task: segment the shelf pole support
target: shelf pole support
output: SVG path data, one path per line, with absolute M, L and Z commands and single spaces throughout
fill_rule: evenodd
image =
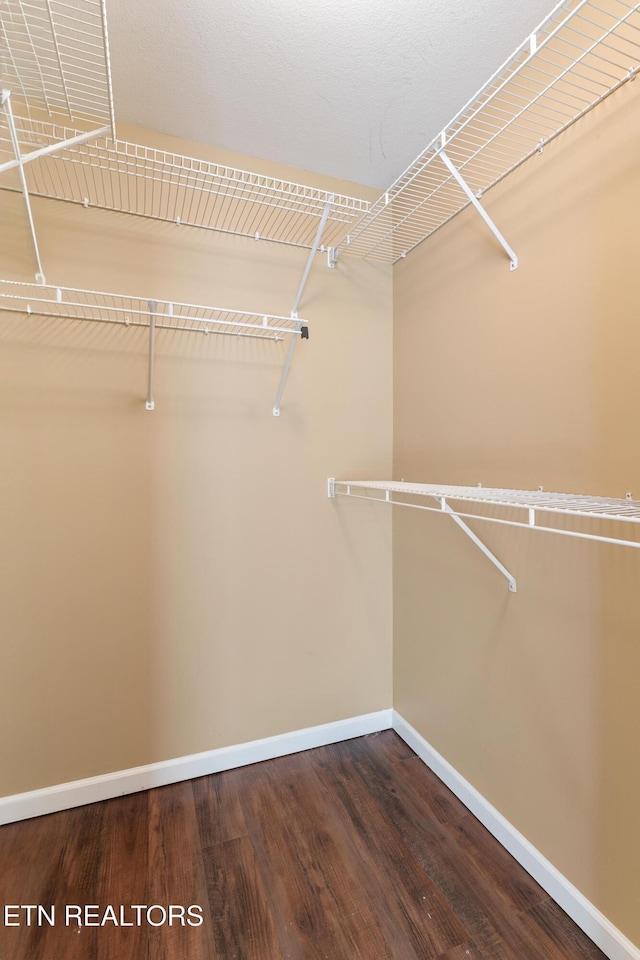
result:
M 443 512 L 448 514 L 451 518 L 488 558 L 506 578 L 509 584 L 509 589 L 512 593 L 517 591 L 517 585 L 514 577 L 488 548 L 459 516 L 455 512 L 449 505 L 444 497 L 437 498 Z
M 36 258 L 38 271 L 35 279 L 42 284 L 46 283 L 44 272 L 41 261 L 29 196 L 28 187 L 23 167 L 23 163 L 11 105 L 11 95 L 9 90 L 2 90 L 1 99 L 2 105 L 6 114 L 11 139 L 15 157 L 26 208 L 30 231 Z
M 518 266 L 518 258 L 515 252 L 495 224 L 475 195 L 458 170 L 451 161 L 444 148 L 445 142 L 443 134 L 442 141 L 442 146 L 439 152 L 439 156 L 442 161 L 465 194 L 482 218 L 507 254 L 510 260 L 510 269 L 515 270 Z
M 325 205 L 319 222 L 315 238 L 307 260 L 306 264 L 291 312 L 292 317 L 297 317 L 297 313 L 304 290 L 312 264 L 320 244 L 323 232 L 333 204 L 335 200 L 335 194 L 330 194 Z
M 42 157 L 54 154 L 75 145 L 81 144 L 93 139 L 97 139 L 110 133 L 111 128 L 107 125 L 102 127 L 46 146 L 35 150 L 26 154 L 21 155 L 20 159 L 11 160 L 0 164 L 0 174 L 13 168 L 23 166 Z
M 295 322 L 295 332 L 292 336 L 273 408 L 273 416 L 280 416 L 280 404 L 294 353 L 296 342 L 300 335 L 302 328 L 302 322 L 298 321 L 298 309 L 313 261 L 319 247 L 324 229 L 333 203 L 336 195 L 330 194 L 326 203 L 317 229 L 315 238 L 307 260 L 294 302 L 291 313 L 291 317 Z
M 280 417 L 280 406 L 281 400 L 291 364 L 295 347 L 301 328 L 302 324 L 297 321 L 295 331 L 291 338 L 290 343 L 275 401 L 273 408 L 273 416 Z
M 155 329 L 157 305 L 157 301 L 149 301 L 149 311 L 150 315 L 149 322 L 149 345 L 148 368 L 148 385 L 147 398 L 145 406 L 146 410 L 154 410 L 153 387 L 154 363 Z

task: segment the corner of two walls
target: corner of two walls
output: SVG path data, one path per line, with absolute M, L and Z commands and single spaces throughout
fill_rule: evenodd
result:
M 559 491 L 640 499 L 640 448 L 636 440 L 640 392 L 637 369 L 640 346 L 637 215 L 640 204 L 640 102 L 635 84 L 628 84 L 484 197 L 485 206 L 521 258 L 515 273 L 474 210 L 467 210 L 394 269 L 394 477 L 417 481 Z M 640 942 L 640 822 L 636 813 L 640 781 L 638 674 L 640 670 L 640 551 L 491 524 L 471 524 L 518 580 L 518 594 L 509 593 L 505 579 L 445 516 L 398 510 L 393 525 L 394 585 L 394 707 L 413 726 L 632 941 Z
M 354 472 L 391 473 L 391 270 L 350 260 L 329 271 L 318 255 L 299 310 L 310 325 L 310 340 L 298 343 L 279 418 L 271 413 L 288 344 L 157 331 L 154 412 L 146 412 L 147 336 L 145 330 L 4 314 L 0 331 L 1 541 L 2 668 L 0 672 L 1 796 L 288 732 L 391 707 L 391 518 L 338 510 L 326 494 L 326 477 Z M 289 315 L 308 252 L 36 198 L 33 207 L 48 282 L 133 295 Z M 0 249 L 3 278 L 33 280 L 32 259 L 21 196 L 0 193 L 4 229 Z M 169 142 L 166 148 L 201 155 L 201 148 Z M 251 169 L 252 160 L 225 157 L 224 162 Z M 283 170 L 279 175 L 305 182 L 300 171 Z

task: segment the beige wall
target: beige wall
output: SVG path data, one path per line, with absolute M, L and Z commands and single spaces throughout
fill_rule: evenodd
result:
M 159 333 L 155 412 L 145 412 L 146 344 L 144 332 L 2 315 L 0 362 L 2 668 L 0 672 L 0 794 L 7 794 L 270 735 L 391 705 L 391 517 L 380 506 L 355 502 L 348 509 L 325 498 L 326 476 L 387 476 L 391 471 L 391 279 L 384 267 L 346 260 L 331 273 L 317 260 L 300 310 L 311 322 L 311 341 L 299 344 L 279 420 L 270 414 L 286 346 Z M 466 212 L 398 266 L 394 274 L 395 476 L 411 479 L 640 496 L 640 454 L 636 437 L 640 340 L 634 211 L 639 208 L 640 111 L 635 86 L 630 84 L 488 196 L 487 206 L 522 259 L 515 274 L 479 220 Z M 447 518 L 399 510 L 394 520 L 394 706 L 628 936 L 639 942 L 638 702 L 640 556 L 635 551 L 487 525 L 475 527 L 518 579 L 518 594 L 510 594 L 502 577 Z M 305 261 L 304 252 L 38 200 L 34 206 L 49 281 L 287 314 Z M 31 279 L 33 262 L 19 196 L 2 194 L 1 276 Z M 149 142 L 202 155 L 202 149 L 149 136 Z M 276 172 L 272 166 L 225 155 L 223 161 Z M 283 170 L 282 175 L 319 184 L 318 178 Z
M 640 207 L 640 102 L 635 84 L 628 85 L 485 197 L 486 206 L 521 258 L 516 273 L 478 217 L 468 210 L 397 266 L 394 276 L 395 376 L 394 477 L 418 481 L 553 490 L 623 497 L 628 490 L 640 500 L 640 447 L 638 437 L 640 332 L 637 212 Z M 640 943 L 640 821 L 636 807 L 640 790 L 640 699 L 636 692 L 640 666 L 640 551 L 479 523 L 471 524 L 518 580 L 518 594 L 511 594 L 503 577 L 446 517 L 399 510 L 394 520 L 394 702 L 395 708 L 632 940 Z
M 349 471 L 389 474 L 391 467 L 391 270 L 353 261 L 330 272 L 318 256 L 299 310 L 311 327 L 310 341 L 299 343 L 278 420 L 271 411 L 287 345 L 158 331 L 154 413 L 146 412 L 146 332 L 0 314 L 0 501 L 2 664 L 0 671 L 0 796 L 258 738 L 381 709 L 391 706 L 391 520 L 355 512 L 340 516 L 326 496 L 326 478 Z M 289 315 L 307 252 L 37 199 L 33 205 L 48 282 Z M 30 280 L 35 270 L 20 196 L 2 194 L 1 277 Z M 214 152 L 149 136 L 171 149 L 217 157 Z M 226 154 L 220 158 L 253 169 L 254 162 Z M 319 180 L 285 169 L 280 174 L 304 182 Z

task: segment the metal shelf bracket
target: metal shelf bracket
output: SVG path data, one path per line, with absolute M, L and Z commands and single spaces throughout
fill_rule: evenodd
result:
M 154 301 L 149 301 L 149 344 L 148 367 L 148 383 L 147 398 L 145 406 L 146 410 L 150 411 L 154 410 L 155 406 L 153 395 L 154 358 L 155 342 L 156 316 L 158 303 Z
M 482 218 L 507 254 L 510 260 L 510 268 L 512 271 L 518 268 L 518 258 L 516 254 L 469 186 L 448 156 L 444 148 L 446 142 L 444 134 L 441 137 L 442 147 L 439 152 L 439 157 Z
M 23 159 L 21 155 L 11 103 L 11 94 L 9 90 L 3 89 L 1 93 L 1 101 L 6 117 L 15 158 L 15 162 L 13 165 L 17 167 L 22 191 L 25 203 L 28 221 L 37 264 L 36 280 L 42 284 L 46 283 L 44 272 L 42 265 L 31 207 L 28 187 L 23 167 Z
M 438 498 L 442 511 L 448 514 L 451 518 L 476 545 L 488 559 L 492 562 L 508 581 L 510 592 L 517 592 L 517 584 L 515 579 L 506 568 L 489 549 L 449 505 L 444 497 Z
M 451 507 L 444 496 L 432 496 L 440 506 L 440 511 L 448 514 L 451 518 L 503 575 L 507 579 L 510 592 L 517 592 L 517 585 L 516 580 L 498 559 Z M 384 489 L 385 498 L 364 496 L 352 493 L 351 488 L 352 484 L 348 482 L 340 482 L 340 485 L 345 487 L 344 495 L 359 499 L 376 500 L 400 506 L 413 506 L 402 502 L 391 500 L 390 489 Z M 333 478 L 329 478 L 327 482 L 327 496 L 332 499 L 338 495 L 338 482 Z M 353 486 L 362 486 L 360 482 L 355 482 Z M 380 489 L 383 489 L 383 485 L 379 484 Z
M 55 154 L 61 151 L 111 134 L 111 127 L 107 125 L 97 129 L 75 135 L 71 137 L 53 143 L 20 156 L 20 159 L 11 160 L 4 163 L 0 164 L 0 174 L 10 169 L 21 166 L 47 156 Z M 3 95 L 8 92 L 2 91 Z
M 287 354 L 273 409 L 273 415 L 279 418 L 281 401 L 292 360 L 296 342 L 300 338 L 308 339 L 308 332 L 302 334 L 303 328 L 302 321 L 298 321 L 298 309 L 314 259 L 320 245 L 322 235 L 334 201 L 336 196 L 330 194 L 324 208 L 318 226 L 313 244 L 308 256 L 307 260 L 294 302 L 291 313 L 292 320 L 296 321 L 295 333 L 299 335 L 292 337 Z

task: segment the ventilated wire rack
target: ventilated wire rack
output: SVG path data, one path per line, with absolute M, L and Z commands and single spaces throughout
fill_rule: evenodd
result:
M 640 4 L 620 0 L 576 0 L 560 3 L 535 31 L 380 198 L 337 245 L 337 254 L 344 253 L 395 263 L 469 204 L 469 199 L 440 157 L 443 149 L 477 198 L 487 191 L 637 73 L 640 63 Z
M 155 328 L 191 333 L 248 337 L 278 341 L 289 335 L 306 335 L 306 321 L 277 316 L 182 303 L 147 299 L 87 290 L 8 281 L 0 281 L 0 311 L 47 317 L 106 323 L 128 327 L 150 327 L 152 316 Z
M 640 548 L 640 540 L 626 539 L 598 532 L 581 531 L 561 526 L 549 526 L 539 523 L 538 514 L 550 514 L 596 521 L 606 521 L 635 525 L 640 524 L 640 501 L 627 498 L 621 499 L 548 492 L 540 490 L 535 491 L 388 481 L 333 480 L 329 481 L 329 496 L 341 495 L 370 500 L 374 499 L 405 507 L 436 512 L 449 512 L 461 517 L 491 522 Z M 510 511 L 508 516 L 498 515 L 506 509 Z M 490 513 L 484 508 L 497 508 Z M 518 511 L 524 511 L 524 515 L 517 516 Z
M 29 115 L 32 110 L 43 111 L 49 116 L 75 124 L 81 121 L 111 125 L 115 129 L 106 19 L 104 0 L 0 0 L 0 73 L 3 87 L 11 90 L 13 96 L 20 99 Z
M 332 203 L 323 234 L 323 246 L 333 245 L 368 208 L 367 201 L 291 182 L 119 140 L 101 138 L 67 148 L 59 153 L 33 161 L 29 166 L 29 193 L 94 207 L 259 239 L 265 239 L 310 249 L 327 203 Z M 53 140 L 70 140 L 78 131 L 31 119 L 16 119 L 21 146 L 31 151 Z M 11 143 L 5 130 L 0 129 L 0 152 L 11 157 Z

